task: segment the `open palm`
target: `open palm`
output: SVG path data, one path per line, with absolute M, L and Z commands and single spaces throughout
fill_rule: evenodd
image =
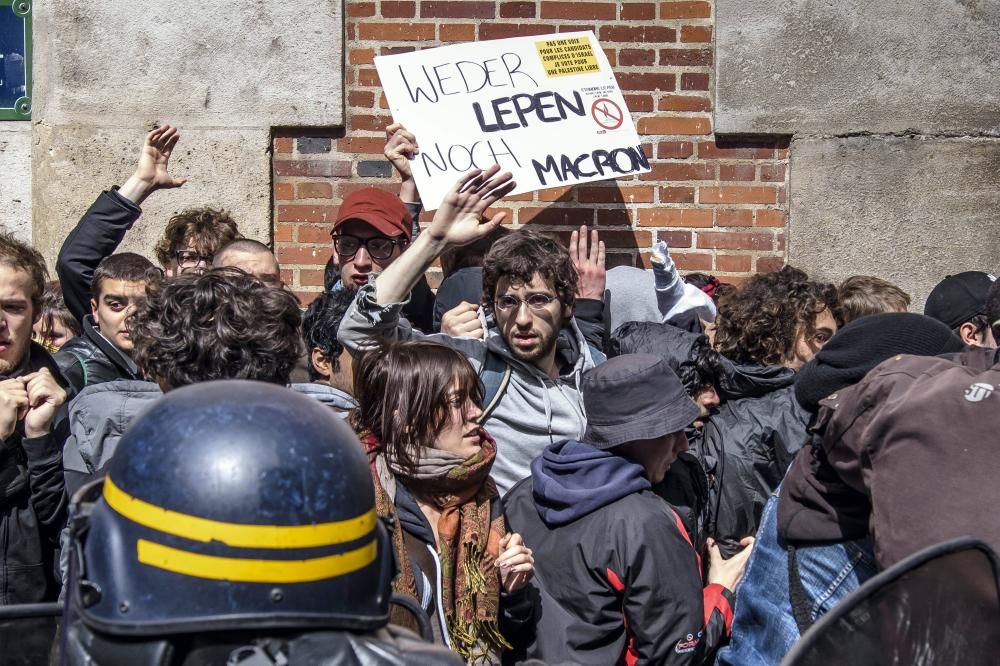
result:
M 439 207 L 426 231 L 430 237 L 444 242 L 449 245 L 463 245 L 471 243 L 487 235 L 501 223 L 506 214 L 500 212 L 484 223 L 481 223 L 483 213 L 492 205 L 512 190 L 516 185 L 510 172 L 499 173 L 499 166 L 495 165 L 486 171 L 474 170 L 464 175 L 448 193 Z
M 171 154 L 180 137 L 176 127 L 169 125 L 165 125 L 152 131 L 146 136 L 135 175 L 153 189 L 166 189 L 179 187 L 187 182 L 187 178 L 174 178 L 168 172 L 168 166 Z

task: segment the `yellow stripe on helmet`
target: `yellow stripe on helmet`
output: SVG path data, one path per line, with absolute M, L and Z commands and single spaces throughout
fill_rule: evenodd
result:
M 372 563 L 377 557 L 377 543 L 375 539 L 360 548 L 339 554 L 304 560 L 265 560 L 221 557 L 188 552 L 139 538 L 137 542 L 137 555 L 139 562 L 157 568 L 192 577 L 235 582 L 266 583 L 304 583 L 332 578 L 354 572 Z
M 160 532 L 204 543 L 218 541 L 231 547 L 281 549 L 320 547 L 352 542 L 371 534 L 375 530 L 376 514 L 374 508 L 360 516 L 342 521 L 296 526 L 259 525 L 221 522 L 164 509 L 132 496 L 115 485 L 111 478 L 106 477 L 103 487 L 103 495 L 109 506 L 118 513 L 131 521 Z

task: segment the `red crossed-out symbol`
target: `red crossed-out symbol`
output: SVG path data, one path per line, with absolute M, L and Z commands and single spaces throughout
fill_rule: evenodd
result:
M 624 113 L 617 103 L 607 98 L 599 98 L 593 102 L 591 109 L 591 114 L 596 123 L 603 128 L 609 130 L 616 129 L 622 125 L 624 118 Z

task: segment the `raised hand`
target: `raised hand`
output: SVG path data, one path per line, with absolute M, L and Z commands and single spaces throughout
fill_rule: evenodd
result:
M 49 433 L 54 419 L 58 410 L 66 400 L 67 394 L 58 384 L 47 368 L 43 368 L 36 372 L 19 378 L 23 383 L 27 394 L 28 410 L 24 417 L 25 433 L 26 437 L 38 437 Z
M 464 175 L 447 194 L 424 233 L 431 239 L 449 246 L 469 244 L 486 236 L 499 226 L 505 217 L 505 213 L 498 213 L 485 223 L 480 223 L 483 213 L 491 206 L 512 190 L 516 185 L 510 172 L 499 173 L 499 166 L 495 165 L 486 171 L 476 169 Z
M 532 551 L 524 545 L 522 535 L 515 533 L 508 533 L 500 542 L 500 553 L 494 565 L 500 569 L 501 582 L 503 589 L 508 593 L 512 593 L 524 587 L 534 573 L 534 561 Z
M 0 440 L 5 440 L 13 434 L 19 421 L 23 419 L 28 407 L 28 395 L 24 384 L 19 377 L 0 381 Z
M 468 302 L 463 302 L 443 314 L 441 321 L 441 333 L 453 337 L 465 337 L 482 339 L 484 334 L 483 328 L 478 316 L 479 306 Z
M 579 231 L 573 231 L 570 240 L 569 249 L 572 262 L 578 274 L 577 298 L 583 298 L 603 300 L 606 283 L 605 255 L 605 243 L 599 240 L 599 233 L 595 230 L 589 233 L 590 241 L 588 250 L 588 235 L 586 226 L 581 226 Z
M 400 175 L 404 181 L 412 177 L 410 161 L 419 151 L 418 145 L 415 136 L 399 123 L 394 123 L 385 128 L 387 141 L 384 150 L 384 155 Z
M 120 189 L 118 193 L 138 204 L 153 192 L 159 189 L 179 188 L 187 182 L 187 178 L 175 178 L 169 174 L 168 167 L 171 154 L 180 137 L 177 128 L 170 125 L 164 125 L 148 132 L 142 147 L 136 171 Z

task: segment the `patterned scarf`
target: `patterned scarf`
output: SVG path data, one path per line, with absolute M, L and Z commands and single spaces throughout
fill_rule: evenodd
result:
M 482 449 L 468 459 L 439 449 L 421 448 L 416 470 L 406 472 L 386 454 L 385 447 L 371 434 L 361 436 L 370 460 L 376 494 L 376 507 L 380 516 L 393 514 L 397 479 L 416 495 L 432 501 L 439 511 L 437 549 L 440 562 L 442 584 L 441 597 L 438 602 L 444 612 L 453 649 L 470 663 L 509 647 L 499 630 L 500 577 L 494 563 L 499 554 L 499 543 L 507 530 L 502 516 L 491 521 L 491 501 L 499 495 L 489 473 L 496 454 L 496 444 L 490 436 L 481 430 Z M 392 536 L 401 571 L 394 583 L 394 591 L 416 598 L 417 590 L 398 519 Z M 394 606 L 392 622 L 415 629 L 415 622 L 408 612 Z

